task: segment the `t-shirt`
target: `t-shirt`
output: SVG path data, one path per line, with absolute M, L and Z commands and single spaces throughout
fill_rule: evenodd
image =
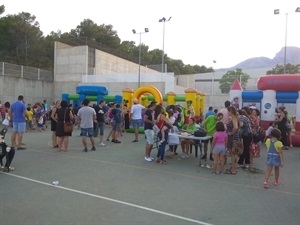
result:
M 277 140 L 277 141 L 274 142 L 274 145 L 275 149 L 278 153 L 280 152 L 279 149 L 281 149 L 283 146 L 282 142 Z M 267 148 L 267 151 L 269 151 L 271 143 L 272 140 L 269 138 L 268 138 L 265 143 Z
M 224 124 L 226 128 L 226 124 L 227 125 L 229 121 L 229 117 L 228 110 L 227 108 L 224 108 L 220 110 L 220 113 L 224 114 L 223 115 L 222 123 L 223 121 Z
M 206 131 L 208 136 L 213 136 L 213 135 L 216 131 L 216 123 L 218 122 L 215 116 L 213 115 L 209 116 L 205 119 L 205 121 Z
M 98 123 L 99 122 L 105 122 L 105 118 L 104 116 L 107 111 L 107 107 L 104 106 L 104 107 L 97 106 L 94 108 L 96 113 Z
M 214 115 L 216 114 L 212 111 L 208 111 L 205 116 L 206 119 L 208 116 Z
M 142 111 L 145 107 L 142 105 L 138 104 L 134 104 L 131 108 L 131 115 L 132 119 L 136 120 L 141 119 L 142 119 Z
M 20 123 L 25 122 L 25 117 L 26 105 L 21 101 L 17 101 L 15 102 L 11 105 L 11 109 L 13 114 L 13 122 L 15 122 Z
M 151 109 L 147 109 L 144 116 L 147 117 L 148 120 L 153 121 L 153 117 L 154 117 L 153 113 L 154 113 Z M 151 129 L 152 131 L 153 127 L 153 124 L 151 123 L 144 122 L 144 130 Z
M 33 117 L 33 113 L 30 109 L 30 111 L 27 110 L 26 114 L 27 118 L 28 121 L 32 121 Z
M 85 129 L 89 128 L 93 128 L 93 119 L 95 114 L 96 116 L 96 113 L 94 109 L 88 106 L 83 106 L 85 107 L 81 107 L 78 112 L 78 116 L 80 116 L 81 120 L 80 127 Z
M 213 136 L 213 138 L 215 141 L 215 145 L 220 145 L 225 146 L 226 143 L 225 142 L 227 137 L 227 133 L 223 131 L 218 131 L 220 132 L 215 132 Z
M 197 129 L 196 125 L 195 124 L 191 125 L 190 124 L 186 124 L 185 126 L 184 124 L 184 130 L 189 131 L 196 131 Z

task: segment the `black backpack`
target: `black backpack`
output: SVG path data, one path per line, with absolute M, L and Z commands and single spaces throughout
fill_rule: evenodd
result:
M 194 136 L 197 137 L 205 137 L 207 133 L 206 133 L 205 129 L 201 128 L 199 128 L 194 132 Z

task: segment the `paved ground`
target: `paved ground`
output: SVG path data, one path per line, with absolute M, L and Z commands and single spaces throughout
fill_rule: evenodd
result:
M 97 147 L 97 151 L 84 153 L 79 135 L 79 130 L 75 130 L 72 137 L 69 152 L 59 152 L 50 147 L 51 135 L 50 131 L 40 133 L 34 132 L 26 133 L 24 141 L 27 147 L 25 151 L 17 151 L 13 164 L 16 170 L 9 173 L 0 172 L 0 225 L 36 224 L 51 225 L 83 224 L 88 225 L 178 225 L 203 224 L 226 225 L 300 225 L 300 179 L 299 148 L 294 148 L 284 152 L 285 166 L 281 171 L 281 185 L 276 187 L 272 185 L 270 189 L 264 189 L 262 185 L 265 166 L 265 150 L 262 151 L 262 157 L 255 160 L 255 170 L 249 172 L 240 169 L 237 175 L 212 176 L 210 169 L 198 167 L 198 159 L 193 156 L 187 159 L 167 158 L 167 165 L 160 165 L 153 162 L 149 163 L 143 160 L 145 141 L 142 134 L 138 143 L 131 143 L 134 134 L 125 134 L 121 144 L 107 143 L 106 147 Z M 52 181 L 60 181 L 58 186 L 53 185 Z M 5 140 L 9 141 L 10 132 Z M 155 156 L 156 150 L 151 155 Z

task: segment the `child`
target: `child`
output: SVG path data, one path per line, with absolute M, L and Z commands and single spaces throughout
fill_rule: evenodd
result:
M 212 174 L 214 175 L 216 174 L 217 166 L 220 160 L 220 174 L 223 175 L 224 173 L 224 166 L 226 150 L 227 134 L 225 131 L 225 127 L 223 122 L 220 121 L 216 123 L 216 131 L 213 136 L 213 140 L 211 146 L 211 151 L 213 154 L 213 158 L 214 158 Z
M 281 141 L 278 140 L 281 138 L 281 131 L 276 128 L 275 128 L 271 130 L 270 138 L 267 139 L 265 143 L 267 148 L 268 155 L 267 156 L 267 161 L 266 163 L 268 167 L 266 171 L 265 176 L 264 187 L 269 189 L 269 185 L 268 180 L 274 166 L 275 172 L 275 176 L 274 185 L 278 185 L 280 184 L 279 179 L 279 167 L 283 167 L 283 156 L 282 149 L 283 145 Z
M 42 132 L 44 119 L 43 120 L 43 116 L 41 116 L 38 118 L 37 129 L 39 132 Z
M 275 126 L 275 123 L 274 122 L 270 122 L 269 125 L 268 129 L 266 130 L 265 135 L 264 144 L 268 138 L 270 138 L 271 131 L 272 131 Z
M 159 145 L 163 143 L 165 140 L 166 132 L 170 132 L 168 131 L 173 128 L 172 122 L 171 122 L 168 118 L 166 122 L 165 120 L 160 118 L 158 122 L 157 123 L 158 128 L 161 130 L 161 139 L 158 143 Z M 160 114 L 163 115 L 166 117 L 166 114 L 164 113 Z M 175 118 L 173 121 L 175 122 Z M 173 113 L 173 111 L 171 112 Z M 173 116 L 173 114 L 171 115 Z
M 33 129 L 33 125 L 32 123 L 33 117 L 33 113 L 30 107 L 27 107 L 26 118 L 26 125 L 27 123 L 26 130 L 28 131 Z

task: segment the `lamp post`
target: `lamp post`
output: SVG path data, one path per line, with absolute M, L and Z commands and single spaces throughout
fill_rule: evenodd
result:
M 163 39 L 162 54 L 162 66 L 161 71 L 162 69 L 162 73 L 164 73 L 164 46 L 165 30 L 165 23 L 170 21 L 172 17 L 171 16 L 168 20 L 164 17 L 160 19 L 159 18 L 159 22 L 163 22 Z
M 288 20 L 288 13 L 285 13 L 286 18 L 285 31 L 285 40 L 284 53 L 283 70 L 283 74 L 287 73 L 286 72 L 286 62 L 287 46 L 287 36 Z M 279 9 L 275 9 L 274 11 L 274 15 L 276 15 L 280 14 L 280 10 Z M 300 7 L 297 7 L 295 11 L 296 12 L 300 12 Z
M 213 69 L 212 79 L 211 88 L 211 94 L 213 94 L 214 88 L 213 89 L 214 83 L 214 76 L 215 70 Z M 216 60 L 213 60 L 214 65 L 216 62 Z
M 135 34 L 139 34 L 140 35 L 139 40 L 139 57 L 138 64 L 139 62 L 138 73 L 138 89 L 140 86 L 140 74 L 141 58 L 141 35 L 145 33 L 148 33 L 149 31 L 149 29 L 148 28 L 144 28 L 144 32 L 136 32 L 136 30 L 134 29 L 131 31 Z

